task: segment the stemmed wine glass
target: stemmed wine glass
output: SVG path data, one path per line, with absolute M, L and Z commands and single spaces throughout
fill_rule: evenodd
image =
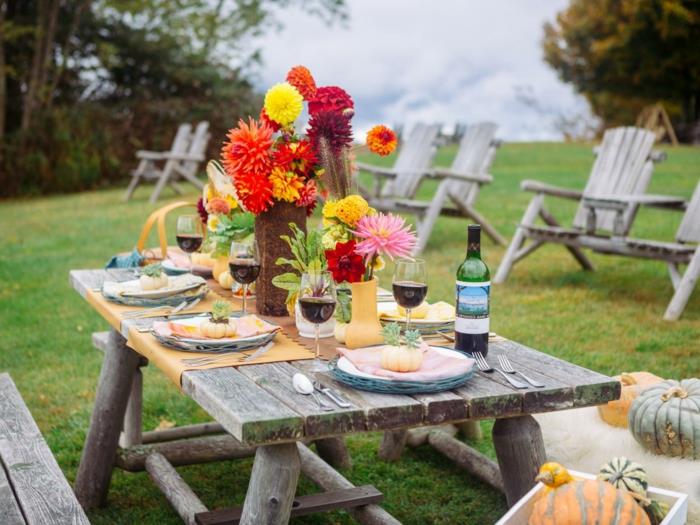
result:
M 397 303 L 406 310 L 406 330 L 410 329 L 410 324 L 411 310 L 424 302 L 428 290 L 426 275 L 425 260 L 417 258 L 404 258 L 397 260 L 394 273 L 392 286 L 393 290 L 393 295 Z
M 188 254 L 191 269 L 192 266 L 191 254 L 196 251 L 201 247 L 203 240 L 203 225 L 198 215 L 181 215 L 177 217 L 176 234 L 176 238 L 179 248 Z
M 233 241 L 231 245 L 229 259 L 229 267 L 231 275 L 235 281 L 243 286 L 243 315 L 247 315 L 247 307 L 248 285 L 254 282 L 257 278 L 259 274 L 261 265 L 259 251 L 257 241 L 253 239 L 246 239 L 239 241 Z
M 336 303 L 336 292 L 333 278 L 330 272 L 324 271 L 313 271 L 302 274 L 299 298 L 299 303 L 302 315 L 306 320 L 315 325 L 315 357 L 318 358 L 320 354 L 319 335 L 320 325 L 330 319 L 335 311 Z

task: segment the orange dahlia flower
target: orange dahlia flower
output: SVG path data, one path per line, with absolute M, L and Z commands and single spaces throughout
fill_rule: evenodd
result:
M 388 155 L 394 151 L 398 142 L 395 132 L 389 128 L 383 125 L 377 125 L 370 129 L 366 138 L 366 144 L 371 151 L 382 156 Z
M 311 100 L 316 94 L 317 89 L 315 81 L 309 69 L 301 65 L 299 65 L 291 68 L 287 75 L 286 80 L 300 92 L 305 100 Z

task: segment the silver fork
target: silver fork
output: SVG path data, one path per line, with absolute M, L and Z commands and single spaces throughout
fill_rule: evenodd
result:
M 528 385 L 514 379 L 499 369 L 490 366 L 481 352 L 473 352 L 472 355 L 476 362 L 477 366 L 479 370 L 485 373 L 491 374 L 495 371 L 500 373 L 514 388 L 524 389 L 528 388 Z
M 533 386 L 539 388 L 544 388 L 545 385 L 530 378 L 521 372 L 515 370 L 506 355 L 502 354 L 498 356 L 499 363 L 503 371 L 508 374 L 518 374 L 529 383 Z
M 234 352 L 209 357 L 191 358 L 181 359 L 181 363 L 188 366 L 206 366 L 231 359 L 235 357 L 235 361 L 241 361 L 248 357 L 249 354 L 240 352 L 237 356 L 230 355 Z

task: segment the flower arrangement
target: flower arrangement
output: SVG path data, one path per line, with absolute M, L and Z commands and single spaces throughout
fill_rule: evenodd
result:
M 416 235 L 399 215 L 378 213 L 360 195 L 350 195 L 342 199 L 326 201 L 322 210 L 325 229 L 322 240 L 329 269 L 336 281 L 352 283 L 372 280 L 375 271 L 381 270 L 385 264 L 383 256 L 391 258 L 410 256 L 416 241 Z
M 233 240 L 245 238 L 253 234 L 254 226 L 254 218 L 252 214 L 244 212 L 238 204 L 233 187 L 219 164 L 214 161 L 210 161 L 207 166 L 208 181 L 197 204 L 197 209 L 200 216 L 207 229 L 207 247 L 215 257 L 227 255 Z
M 287 202 L 306 209 L 308 215 L 313 211 L 319 194 L 326 189 L 343 198 L 348 193 L 351 164 L 348 155 L 353 139 L 351 120 L 354 114 L 354 102 L 347 92 L 336 86 L 318 87 L 310 71 L 305 66 L 295 66 L 288 73 L 285 82 L 277 83 L 268 90 L 258 119 L 240 120 L 237 126 L 229 131 L 221 152 L 222 165 L 233 185 L 238 202 L 243 209 L 257 215 L 272 209 L 276 202 Z M 395 133 L 385 126 L 376 126 L 367 134 L 367 144 L 370 150 L 380 155 L 387 155 L 395 149 L 397 142 Z M 304 108 L 306 102 L 309 116 L 305 135 L 297 133 L 295 125 Z

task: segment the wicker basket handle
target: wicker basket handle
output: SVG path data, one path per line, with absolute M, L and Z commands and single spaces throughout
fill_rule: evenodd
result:
M 161 253 L 161 258 L 165 259 L 167 255 L 167 239 L 165 225 L 165 219 L 167 214 L 172 210 L 184 207 L 196 207 L 196 204 L 183 201 L 178 201 L 162 207 L 156 210 L 150 214 L 141 231 L 136 247 L 139 252 L 143 253 L 147 239 L 154 224 L 157 220 L 157 229 Z

